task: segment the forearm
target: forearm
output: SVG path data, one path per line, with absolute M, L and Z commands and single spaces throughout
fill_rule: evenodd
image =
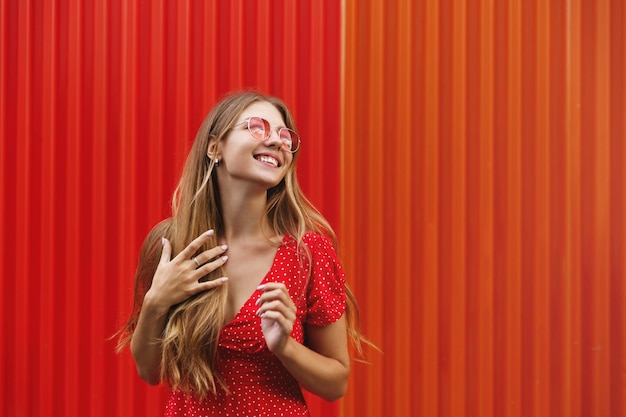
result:
M 155 307 L 148 302 L 144 302 L 131 342 L 131 351 L 139 376 L 151 385 L 155 385 L 160 383 L 160 367 L 162 350 L 160 340 L 167 321 L 167 309 Z
M 155 385 L 159 383 L 161 378 L 161 372 L 160 368 L 162 355 L 161 339 L 166 325 L 170 307 L 186 300 L 191 296 L 224 284 L 228 278 L 223 278 L 201 282 L 199 280 L 223 265 L 227 261 L 227 256 L 219 256 L 226 250 L 226 246 L 217 246 L 195 255 L 213 234 L 212 229 L 195 239 L 181 251 L 178 255 L 171 259 L 172 249 L 169 239 L 161 238 L 162 248 L 161 258 L 152 278 L 149 290 L 145 293 L 141 309 L 131 342 L 131 351 L 140 377 L 149 383 Z M 142 270 L 141 266 L 137 269 Z
M 345 362 L 324 356 L 314 351 L 290 338 L 281 353 L 277 355 L 285 367 L 306 390 L 323 398 L 329 401 L 334 401 L 342 397 L 347 390 L 348 378 L 350 370 L 349 366 L 349 362 Z

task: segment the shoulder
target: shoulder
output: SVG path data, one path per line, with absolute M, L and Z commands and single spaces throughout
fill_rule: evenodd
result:
M 293 237 L 286 237 L 284 242 L 287 248 L 297 256 L 301 265 L 306 265 L 307 268 L 311 266 L 315 267 L 322 265 L 328 266 L 340 263 L 333 241 L 330 237 L 316 232 L 308 232 L 304 234 L 299 242 Z
M 335 254 L 335 248 L 333 243 L 328 237 L 321 234 L 312 232 L 308 232 L 303 236 L 302 241 L 307 247 L 307 248 L 313 252 L 319 252 L 324 253 L 330 251 Z
M 158 241 L 160 245 L 161 238 L 164 237 L 169 238 L 171 233 L 170 231 L 172 223 L 172 218 L 166 218 L 154 225 L 148 234 L 145 239 L 145 244 L 151 244 Z
M 169 234 L 170 229 L 173 221 L 174 220 L 170 217 L 162 220 L 155 225 L 150 232 L 151 235 L 156 234 L 167 237 Z
M 336 272 L 341 272 L 341 263 L 337 254 L 335 246 L 332 240 L 327 236 L 317 233 L 310 232 L 304 235 L 302 239 L 302 244 L 305 245 L 308 251 L 308 256 L 312 264 L 314 270 L 332 270 Z
M 141 256 L 142 258 L 155 256 L 153 252 L 161 252 L 161 240 L 163 237 L 170 238 L 170 230 L 172 222 L 172 218 L 167 218 L 154 225 L 143 241 L 140 257 Z

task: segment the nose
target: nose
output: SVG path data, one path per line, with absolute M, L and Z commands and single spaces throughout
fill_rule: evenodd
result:
M 265 141 L 266 145 L 272 147 L 270 146 L 282 147 L 283 143 L 278 133 L 278 129 L 270 129 L 270 136 Z

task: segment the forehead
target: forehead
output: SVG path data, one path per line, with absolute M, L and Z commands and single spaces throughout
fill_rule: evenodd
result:
M 264 102 L 257 102 L 253 103 L 246 108 L 242 113 L 239 119 L 240 120 L 255 116 L 261 117 L 269 121 L 272 126 L 284 125 L 284 121 L 280 112 L 272 103 Z

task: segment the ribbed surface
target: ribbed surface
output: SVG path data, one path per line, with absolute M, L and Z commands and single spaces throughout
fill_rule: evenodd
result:
M 622 0 L 527 0 L 437 0 L 411 1 L 346 0 L 345 20 L 345 66 L 341 229 L 346 268 L 362 306 L 365 331 L 385 354 L 370 353 L 371 365 L 354 365 L 351 387 L 343 407 L 345 416 L 553 417 L 558 416 L 611 417 L 626 416 L 626 199 L 626 105 L 626 10 Z
M 168 201 L 192 138 L 207 110 L 226 91 L 251 85 L 284 98 L 294 111 L 304 142 L 299 172 L 305 190 L 339 231 L 346 270 L 361 304 L 364 330 L 385 354 L 370 353 L 371 365 L 355 364 L 347 399 L 341 403 L 344 416 L 626 417 L 626 125 L 626 8 L 621 0 L 503 0 L 345 1 L 343 58 L 340 54 L 341 19 L 338 1 L 44 1 L 0 0 L 0 185 L 1 321 L 5 326 L 0 351 L 0 409 L 6 416 L 159 416 L 166 390 L 150 388 L 136 377 L 129 355 L 115 356 L 109 337 L 119 326 L 130 303 L 133 271 L 139 246 L 149 227 L 168 213 Z M 332 416 L 339 407 L 312 400 L 315 416 Z M 339 91 L 344 91 L 343 111 L 339 108 Z
M 115 356 L 114 342 L 106 339 L 116 331 L 130 307 L 133 275 L 140 243 L 152 225 L 169 213 L 169 200 L 188 149 L 205 114 L 217 99 L 232 89 L 253 86 L 283 98 L 294 112 L 303 141 L 300 176 L 305 191 L 335 226 L 339 218 L 340 52 L 340 5 L 333 1 L 106 1 L 0 1 L 0 185 L 1 321 L 4 325 L 0 347 L 0 414 L 8 416 L 162 416 L 166 389 L 151 389 L 137 377 L 129 355 Z M 334 415 L 338 406 L 311 400 L 315 415 Z

